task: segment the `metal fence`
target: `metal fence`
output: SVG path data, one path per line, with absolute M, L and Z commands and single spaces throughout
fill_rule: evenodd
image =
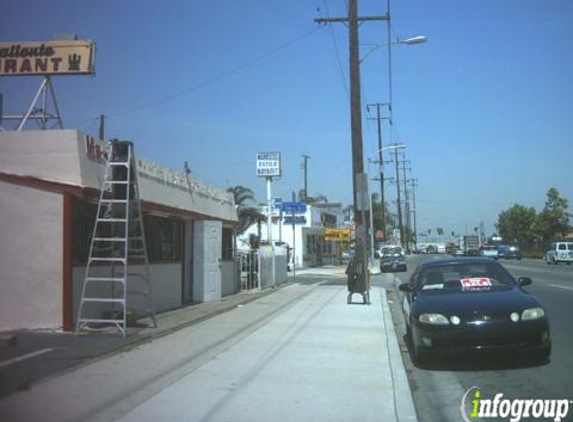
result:
M 280 284 L 287 282 L 287 256 L 286 249 L 265 247 L 263 246 L 259 250 L 249 251 L 237 251 L 235 255 L 238 263 L 240 286 L 239 291 L 260 290 L 264 290 L 275 287 Z
M 258 252 L 257 250 L 245 252 L 241 251 L 237 251 L 235 255 L 238 262 L 240 286 L 240 291 L 247 291 L 261 288 L 259 274 L 259 259 Z

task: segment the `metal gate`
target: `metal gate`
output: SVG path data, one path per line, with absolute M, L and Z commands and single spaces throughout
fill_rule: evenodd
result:
M 257 249 L 247 252 L 241 251 L 237 251 L 236 255 L 238 262 L 240 277 L 240 291 L 259 290 L 261 287 L 259 273 L 259 258 Z

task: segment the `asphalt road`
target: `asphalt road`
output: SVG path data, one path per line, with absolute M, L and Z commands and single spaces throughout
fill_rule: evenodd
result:
M 461 421 L 460 407 L 462 396 L 469 389 L 475 386 L 479 387 L 484 395 L 492 397 L 498 393 L 503 393 L 505 399 L 573 399 L 573 266 L 549 266 L 544 261 L 524 260 L 518 261 L 500 261 L 515 277 L 526 276 L 532 278 L 533 284 L 525 288 L 539 299 L 547 309 L 549 315 L 553 349 L 549 362 L 541 365 L 534 365 L 510 359 L 486 358 L 469 362 L 462 359 L 458 361 L 441 362 L 424 369 L 414 366 L 404 337 L 405 329 L 400 308 L 399 292 L 395 290 L 395 299 L 392 304 L 393 316 L 401 345 L 403 359 L 409 378 L 420 422 L 447 421 Z M 433 259 L 433 256 L 411 256 L 408 263 L 409 273 L 398 274 L 395 280 L 393 275 L 386 275 L 386 283 L 393 283 L 396 287 L 402 280 L 406 281 L 418 263 L 423 259 Z M 570 409 L 566 420 L 573 420 L 573 403 Z

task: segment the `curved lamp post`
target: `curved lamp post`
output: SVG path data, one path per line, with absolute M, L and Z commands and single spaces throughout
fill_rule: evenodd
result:
M 380 48 L 386 46 L 396 45 L 400 44 L 405 45 L 415 45 L 422 44 L 427 42 L 427 37 L 423 35 L 419 35 L 401 40 L 398 38 L 394 41 L 389 43 L 375 44 L 368 44 L 373 46 L 364 56 L 360 61 L 361 64 L 366 58 L 368 56 L 375 51 Z

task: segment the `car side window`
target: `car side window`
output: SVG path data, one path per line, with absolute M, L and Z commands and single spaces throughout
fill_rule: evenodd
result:
M 559 250 L 566 250 L 567 247 L 566 244 L 562 243 L 563 244 L 559 244 Z

